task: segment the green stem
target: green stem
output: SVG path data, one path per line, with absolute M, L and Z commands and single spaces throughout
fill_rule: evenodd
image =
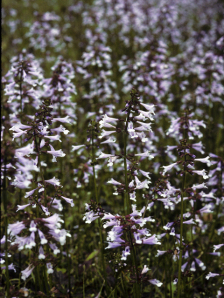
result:
M 180 298 L 181 290 L 181 275 L 182 257 L 182 246 L 183 228 L 183 222 L 184 204 L 184 200 L 183 200 L 185 188 L 186 173 L 185 172 L 185 163 L 184 166 L 183 183 L 182 187 L 181 196 L 181 213 L 180 230 L 180 250 L 179 259 L 178 276 L 178 296 L 176 297 Z M 186 157 L 185 152 L 186 154 L 186 149 L 184 149 L 184 160 L 186 163 Z
M 7 298 L 9 298 L 9 279 L 8 262 L 8 224 L 7 207 L 7 188 L 6 171 L 7 158 L 5 155 L 4 164 L 4 174 L 3 191 L 3 200 L 5 216 L 5 255 L 6 273 L 6 290 Z
M 127 136 L 127 132 L 128 124 L 130 115 L 130 111 L 129 109 L 127 116 L 127 118 L 125 126 L 124 135 L 124 161 L 125 179 L 125 189 L 124 204 L 124 208 L 125 214 L 130 214 L 131 207 L 130 200 L 128 193 L 128 185 L 127 168 Z
M 135 294 L 136 298 L 139 298 L 140 296 L 139 278 L 137 263 L 137 261 L 135 249 L 132 238 L 131 230 L 129 230 L 129 235 L 132 251 L 131 256 L 132 254 L 133 267 L 135 267 L 136 279 L 137 279 L 134 285 Z
M 85 298 L 85 264 L 83 267 L 83 298 Z
M 97 219 L 98 223 L 100 238 L 101 256 L 101 261 L 103 270 L 103 274 L 105 279 L 105 283 L 106 289 L 108 288 L 107 283 L 107 278 L 105 266 L 104 255 L 104 247 L 102 231 L 101 223 L 99 218 Z M 99 204 L 98 191 L 97 189 L 96 178 L 95 168 L 94 164 L 95 158 L 94 141 L 94 129 L 92 126 L 92 161 L 93 173 L 94 187 L 95 197 L 97 204 Z

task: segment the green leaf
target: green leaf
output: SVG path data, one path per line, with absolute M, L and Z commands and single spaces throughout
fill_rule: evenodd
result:
M 94 250 L 87 258 L 86 261 L 88 261 L 95 257 L 99 252 L 98 250 Z

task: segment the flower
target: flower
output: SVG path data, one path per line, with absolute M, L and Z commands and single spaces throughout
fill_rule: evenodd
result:
M 194 161 L 199 161 L 203 163 L 207 163 L 207 166 L 210 166 L 211 165 L 211 161 L 209 160 L 210 158 L 210 156 L 208 156 L 205 158 L 194 159 Z
M 13 224 L 9 224 L 8 227 L 8 233 L 11 232 L 11 234 L 15 236 L 16 235 L 18 235 L 24 228 L 25 230 L 25 224 L 24 226 L 23 222 L 18 222 L 17 220 L 17 222 Z
M 31 205 L 29 204 L 25 205 L 17 205 L 18 210 L 17 208 L 16 212 L 18 212 L 20 210 L 22 210 Z
M 51 144 L 49 144 L 49 145 L 51 149 L 52 150 L 46 152 L 53 155 L 53 160 L 51 161 L 56 162 L 56 160 L 57 162 L 56 157 L 64 157 L 65 155 L 65 154 L 61 149 L 59 150 L 55 150 Z
M 51 263 L 48 263 L 46 264 L 47 268 L 47 273 L 49 274 L 53 273 L 53 267 Z
M 165 175 L 165 173 L 171 169 L 176 165 L 178 164 L 176 162 L 167 166 L 162 166 L 164 169 L 162 174 Z
M 123 185 L 121 183 L 117 181 L 112 178 L 110 178 L 112 179 L 107 182 L 108 183 L 115 185 Z
M 156 279 L 153 279 L 149 280 L 150 283 L 159 287 L 161 287 L 161 286 L 163 283 Z
M 54 118 L 53 117 L 52 122 L 60 121 L 59 122 L 63 123 L 67 123 L 72 124 L 71 121 L 71 119 L 69 119 L 69 116 L 67 116 L 63 118 Z
M 72 147 L 71 152 L 75 151 L 85 146 L 86 145 L 78 145 L 76 146 L 72 145 Z
M 39 249 L 39 254 L 38 259 L 45 259 L 44 251 L 42 246 L 40 246 Z
M 46 180 L 44 181 L 55 186 L 60 186 L 60 181 L 54 177 L 52 179 Z
M 156 244 L 160 245 L 162 243 L 160 242 L 159 242 L 156 236 L 157 235 L 154 235 L 148 238 L 142 238 L 142 243 L 145 244 L 152 245 Z
M 63 196 L 61 196 L 65 201 L 71 205 L 71 207 L 74 207 L 73 199 L 67 198 Z
M 194 171 L 196 170 L 192 171 L 192 172 L 197 174 L 203 176 L 203 179 L 208 179 L 209 177 L 206 173 L 206 172 L 204 169 L 200 171 Z
M 34 268 L 35 267 L 30 264 L 25 270 L 21 271 L 22 275 L 22 277 L 20 277 L 24 280 L 25 280 L 29 277 L 32 272 Z
M 146 273 L 150 270 L 147 266 L 148 265 L 144 265 L 143 269 L 141 273 L 141 274 L 145 274 Z
M 209 272 L 210 273 L 206 275 L 206 279 L 209 280 L 210 276 L 211 277 L 219 276 L 220 274 Z

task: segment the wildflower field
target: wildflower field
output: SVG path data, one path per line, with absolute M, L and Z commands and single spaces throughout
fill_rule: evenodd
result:
M 155 297 L 164 298 L 202 298 L 224 297 L 224 37 L 224 3 L 220 0 L 85 0 L 46 1 L 40 0 L 2 0 L 2 82 L 1 105 L 1 204 L 0 297 L 133 298 Z

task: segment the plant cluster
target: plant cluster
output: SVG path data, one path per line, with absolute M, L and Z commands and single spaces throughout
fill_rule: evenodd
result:
M 3 1 L 2 15 L 3 21 L 3 38 L 1 122 L 1 208 L 0 291 L 4 297 L 135 297 L 222 297 L 224 293 L 224 259 L 222 254 L 224 246 L 224 141 L 223 137 L 224 85 L 224 61 L 223 57 L 224 39 L 223 19 L 224 7 L 221 1 L 186 1 L 106 0 L 35 2 L 24 0 L 20 2 Z

